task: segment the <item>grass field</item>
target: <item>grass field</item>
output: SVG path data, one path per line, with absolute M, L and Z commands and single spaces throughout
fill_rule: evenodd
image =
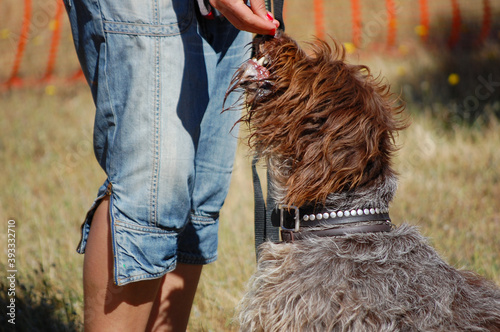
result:
M 17 289 L 18 309 L 17 323 L 31 331 L 43 330 L 52 324 L 51 331 L 79 330 L 82 306 L 81 271 L 82 256 L 75 253 L 75 247 L 79 239 L 79 226 L 98 185 L 103 181 L 104 175 L 95 162 L 91 148 L 92 106 L 85 87 L 75 87 L 61 90 L 51 97 L 43 91 L 21 90 L 2 95 L 1 105 L 4 112 L 0 123 L 2 171 L 0 177 L 2 188 L 0 192 L 2 229 L 1 243 L 6 244 L 7 220 L 16 220 L 18 285 Z M 458 127 L 453 130 L 445 130 L 430 117 L 425 115 L 414 115 L 412 126 L 400 136 L 399 141 L 402 146 L 396 165 L 401 174 L 400 189 L 391 210 L 394 220 L 399 224 L 405 221 L 419 225 L 424 233 L 451 264 L 475 270 L 500 283 L 500 267 L 499 252 L 500 216 L 498 201 L 500 194 L 500 154 L 498 148 L 500 141 L 500 124 L 495 120 L 479 128 Z M 231 190 L 221 216 L 220 257 L 217 262 L 206 267 L 192 313 L 191 331 L 219 331 L 236 329 L 231 320 L 235 307 L 254 268 L 251 181 L 246 148 L 241 144 L 236 162 Z M 6 299 L 5 266 L 2 258 L 0 299 L 3 309 Z
M 78 331 L 82 329 L 82 302 L 81 269 L 83 257 L 75 252 L 81 222 L 105 176 L 95 160 L 92 149 L 93 106 L 87 87 L 77 85 L 17 89 L 0 93 L 0 212 L 2 256 L 0 263 L 0 330 L 8 324 L 4 311 L 8 303 L 7 233 L 9 220 L 15 220 L 17 282 L 16 287 L 17 331 Z M 404 57 L 381 54 L 377 56 L 357 55 L 352 61 L 365 61 L 395 84 L 394 91 L 404 95 L 413 124 L 397 138 L 401 147 L 395 165 L 400 174 L 400 187 L 390 211 L 395 224 L 406 222 L 416 224 L 449 263 L 476 271 L 500 284 L 500 122 L 492 115 L 500 106 L 497 90 L 481 101 L 485 111 L 473 121 L 461 121 L 455 117 L 457 103 L 474 94 L 480 75 L 500 81 L 498 70 L 498 45 L 494 43 L 477 54 L 455 56 L 448 54 L 437 57 L 435 52 L 419 48 Z M 251 188 L 250 160 L 245 145 L 240 143 L 230 191 L 221 215 L 219 260 L 205 268 L 192 312 L 190 331 L 233 331 L 238 328 L 233 321 L 234 310 L 255 267 L 253 240 L 253 206 Z M 461 86 L 448 86 L 447 78 L 456 70 L 442 65 L 445 59 L 454 59 L 462 79 Z M 406 93 L 424 88 L 444 93 Z M 3 64 L 10 54 L 1 52 L 0 59 Z M 291 35 L 300 29 L 290 28 Z

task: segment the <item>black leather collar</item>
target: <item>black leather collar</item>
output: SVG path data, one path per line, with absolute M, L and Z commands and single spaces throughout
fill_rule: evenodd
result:
M 281 206 L 272 213 L 271 218 L 273 225 L 281 227 L 281 232 L 282 240 L 286 242 L 291 242 L 312 236 L 336 236 L 354 233 L 360 233 L 390 231 L 392 227 L 388 209 L 368 208 L 338 211 L 324 206 L 316 207 L 303 207 L 299 208 L 294 206 Z M 330 229 L 322 230 L 310 230 L 310 228 L 318 226 L 334 226 Z
M 371 224 L 365 223 L 350 225 L 351 224 L 344 225 L 340 227 L 321 230 L 304 230 L 297 232 L 292 231 L 294 230 L 281 230 L 281 237 L 283 242 L 293 242 L 297 240 L 302 240 L 307 238 L 316 237 L 323 237 L 344 236 L 349 234 L 364 233 L 388 232 L 392 230 L 393 225 L 388 221 L 377 224 Z

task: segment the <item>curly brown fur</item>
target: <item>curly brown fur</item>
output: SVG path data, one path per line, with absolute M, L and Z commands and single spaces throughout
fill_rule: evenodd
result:
M 372 76 L 367 67 L 345 63 L 344 49 L 336 43 L 333 48 L 320 41 L 312 45 L 311 54 L 307 54 L 288 36 L 280 34 L 273 38 L 267 37 L 257 40 L 254 46 L 257 60 L 251 60 L 240 68 L 228 93 L 236 89 L 245 89 L 248 112 L 240 121 L 250 124 L 249 143 L 259 156 L 265 158 L 270 176 L 271 192 L 277 203 L 300 205 L 325 205 L 334 210 L 346 210 L 362 208 L 387 208 L 394 196 L 397 186 L 397 177 L 390 160 L 396 149 L 393 136 L 408 125 L 400 115 L 402 109 L 393 102 L 387 86 Z M 257 271 L 251 281 L 249 290 L 241 302 L 239 320 L 243 331 L 500 331 L 500 290 L 494 284 L 471 272 L 457 270 L 446 264 L 414 227 L 403 225 L 386 233 L 358 234 L 326 238 L 314 237 L 288 244 L 264 243 L 261 247 Z
M 265 53 L 258 53 L 257 57 L 264 56 L 271 60 L 267 68 L 270 73 L 265 81 L 270 87 L 271 93 L 260 93 L 261 87 L 257 84 L 247 87 L 246 102 L 249 107 L 248 113 L 241 119 L 251 125 L 250 145 L 259 155 L 278 167 L 269 167 L 273 174 L 273 182 L 284 192 L 283 203 L 301 205 L 307 202 L 324 202 L 329 194 L 367 185 L 381 175 L 388 176 L 395 173 L 391 167 L 390 159 L 396 148 L 393 142 L 394 133 L 407 125 L 394 116 L 401 110 L 390 97 L 389 88 L 371 75 L 367 66 L 349 64 L 344 61 L 345 53 L 341 45 L 335 44 L 333 49 L 325 42 L 319 41 L 312 45 L 311 54 L 307 55 L 292 39 L 284 35 L 265 41 Z M 241 77 L 247 69 L 243 66 L 237 74 L 233 89 L 241 86 Z

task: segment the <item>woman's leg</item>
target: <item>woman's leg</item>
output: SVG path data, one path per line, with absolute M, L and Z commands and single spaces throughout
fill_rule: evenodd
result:
M 202 269 L 202 265 L 192 265 L 179 263 L 174 271 L 168 274 L 162 278 L 163 282 L 154 304 L 150 317 L 147 331 L 159 332 L 170 331 L 185 331 L 187 327 L 190 313 L 200 277 Z
M 101 331 L 144 331 L 162 279 L 135 282 L 122 286 L 116 286 L 113 282 L 113 255 L 111 245 L 109 210 L 109 199 L 104 199 L 95 212 L 91 226 L 85 253 L 83 273 L 84 293 L 84 323 L 86 332 Z
M 104 199 L 95 212 L 89 234 L 84 261 L 84 307 L 85 331 L 144 331 L 148 324 L 148 330 L 157 331 L 185 331 L 187 325 L 192 304 L 202 269 L 201 265 L 178 264 L 176 269 L 162 278 L 152 280 L 135 282 L 122 286 L 116 286 L 113 282 L 111 238 L 109 224 L 109 199 Z

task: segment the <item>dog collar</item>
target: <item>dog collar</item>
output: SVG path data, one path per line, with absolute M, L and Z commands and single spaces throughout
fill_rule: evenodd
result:
M 344 224 L 368 221 L 390 221 L 388 209 L 371 208 L 344 210 L 333 211 L 327 207 L 298 207 L 291 205 L 279 205 L 278 209 L 279 213 L 273 213 L 272 217 L 274 225 L 278 224 L 276 219 L 279 218 L 279 226 L 284 229 L 292 229 L 297 232 L 300 228 L 315 227 L 321 225 L 340 225 Z
M 281 229 L 282 240 L 288 242 L 311 236 L 336 236 L 354 233 L 361 233 L 386 231 L 390 231 L 392 228 L 391 220 L 387 208 L 369 208 L 333 211 L 327 207 L 298 207 L 294 206 L 280 205 L 278 208 L 279 214 L 274 212 L 271 217 L 273 224 L 277 224 L 277 218 L 279 218 L 279 225 Z M 334 226 L 336 227 L 324 230 L 310 230 L 310 228 L 317 226 Z
M 351 226 L 347 224 L 340 227 L 322 230 L 306 230 L 295 232 L 293 230 L 289 230 L 281 229 L 281 237 L 283 242 L 293 242 L 296 240 L 300 240 L 312 237 L 323 237 L 344 236 L 350 234 L 361 233 L 365 233 L 388 232 L 392 230 L 393 226 L 390 221 L 383 221 L 382 223 L 370 224 L 364 223 Z

